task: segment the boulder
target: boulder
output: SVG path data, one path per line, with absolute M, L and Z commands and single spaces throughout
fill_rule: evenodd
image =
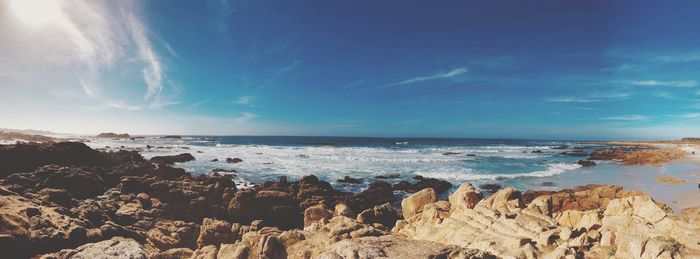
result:
M 473 209 L 476 205 L 483 197 L 482 193 L 470 184 L 464 183 L 454 192 L 448 197 L 452 209 Z
M 57 258 L 76 259 L 103 258 L 113 258 L 136 259 L 147 259 L 148 257 L 142 246 L 135 240 L 129 238 L 115 237 L 111 239 L 95 243 L 88 243 L 73 249 L 62 250 L 55 255 Z
M 243 162 L 243 160 L 239 158 L 226 158 L 226 162 L 229 163 L 238 163 Z
M 219 220 L 215 219 L 205 218 L 202 223 L 200 229 L 199 236 L 196 241 L 197 247 L 202 248 L 209 245 L 213 245 L 218 246 L 223 243 L 234 243 L 236 236 L 231 232 L 232 227 L 231 223 L 223 220 Z
M 596 162 L 591 160 L 580 160 L 576 162 L 578 163 L 576 164 L 583 166 L 581 167 L 586 167 L 595 166 L 596 164 Z
M 184 154 L 180 154 L 171 156 L 155 156 L 150 159 L 151 162 L 158 164 L 164 164 L 168 165 L 176 163 L 181 163 L 195 160 L 194 156 L 193 156 L 189 153 L 182 153 Z
M 339 179 L 336 181 L 340 183 L 351 184 L 358 184 L 362 183 L 362 179 L 354 178 L 353 178 L 349 176 L 345 176 L 343 179 Z
M 155 223 L 154 227 L 149 230 L 146 234 L 147 242 L 162 251 L 175 248 L 195 248 L 196 246 L 195 242 L 200 231 L 198 226 L 195 224 L 182 221 L 167 221 L 163 220 Z
M 386 203 L 366 210 L 357 215 L 356 221 L 360 223 L 369 224 L 373 224 L 375 223 L 383 225 L 389 229 L 393 228 L 395 224 L 399 217 L 398 212 L 394 209 L 390 203 Z
M 406 219 L 410 218 L 423 210 L 423 208 L 426 204 L 433 203 L 437 201 L 437 195 L 434 189 L 430 188 L 426 188 L 409 196 L 402 201 L 401 204 L 403 216 Z
M 397 190 L 412 192 L 416 192 L 422 190 L 426 188 L 430 188 L 434 189 L 436 193 L 443 193 L 449 190 L 452 186 L 452 184 L 446 181 L 432 178 L 417 177 L 417 182 L 413 184 L 406 181 L 402 181 L 394 185 L 392 189 Z
M 592 160 L 617 160 L 624 159 L 625 157 L 626 152 L 624 150 L 618 149 L 601 149 L 591 152 L 589 159 Z
M 102 138 L 119 139 L 127 139 L 132 137 L 130 135 L 126 133 L 120 134 L 110 132 L 108 133 L 101 133 L 96 136 L 98 138 Z
M 308 226 L 319 221 L 324 219 L 328 219 L 332 218 L 333 214 L 333 212 L 328 209 L 325 205 L 321 204 L 307 208 L 304 212 L 304 226 Z

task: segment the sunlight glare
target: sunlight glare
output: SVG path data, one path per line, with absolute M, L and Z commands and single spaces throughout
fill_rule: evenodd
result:
M 62 14 L 61 5 L 60 7 L 62 1 L 58 0 L 11 0 L 9 4 L 15 15 L 23 22 L 31 26 L 42 27 L 56 22 L 61 19 Z

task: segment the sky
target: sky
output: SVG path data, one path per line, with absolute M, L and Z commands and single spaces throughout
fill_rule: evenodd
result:
M 37 129 L 79 134 L 93 134 L 110 131 L 146 134 L 380 136 L 570 139 L 667 139 L 700 135 L 700 6 L 700 1 L 674 1 L 674 5 L 658 1 L 355 1 L 236 1 L 232 0 L 176 1 L 0 0 L 0 128 Z

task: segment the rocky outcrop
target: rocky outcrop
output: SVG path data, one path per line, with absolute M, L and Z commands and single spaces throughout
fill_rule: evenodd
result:
M 195 160 L 194 156 L 188 153 L 184 153 L 182 154 L 171 156 L 155 156 L 150 159 L 151 162 L 158 164 L 164 164 L 168 165 L 176 163 L 181 163 Z
M 437 195 L 434 189 L 430 188 L 426 188 L 409 196 L 401 202 L 403 217 L 407 219 L 418 213 L 423 211 L 423 207 L 427 204 L 433 203 L 437 201 Z
M 386 203 L 384 204 L 375 206 L 362 212 L 357 215 L 356 221 L 360 223 L 369 224 L 379 224 L 388 228 L 393 228 L 396 222 L 399 218 L 398 212 L 394 209 L 390 203 Z
M 135 240 L 126 238 L 116 237 L 111 239 L 95 243 L 91 243 L 80 246 L 74 249 L 63 250 L 54 254 L 45 255 L 41 258 L 48 259 L 78 259 L 101 258 L 112 258 L 135 259 L 147 259 L 148 256 L 141 245 Z
M 568 190 L 539 196 L 526 205 L 519 192 L 511 188 L 506 188 L 485 199 L 480 200 L 473 208 L 466 206 L 455 206 L 445 200 L 424 205 L 423 211 L 398 222 L 392 231 L 407 238 L 430 241 L 488 252 L 500 257 L 513 258 L 561 258 L 569 256 L 579 258 L 596 258 L 614 255 L 619 258 L 691 258 L 700 254 L 700 238 L 698 226 L 691 223 L 685 218 L 677 219 L 668 215 L 664 206 L 660 206 L 647 195 L 634 192 L 627 192 L 615 186 L 587 186 L 575 192 Z M 449 197 L 451 201 L 463 201 L 463 192 L 456 192 Z M 565 208 L 572 204 L 581 205 L 561 210 L 563 203 Z M 462 189 L 471 192 L 471 188 L 466 186 Z
M 626 151 L 619 149 L 600 149 L 592 152 L 591 153 L 589 159 L 592 160 L 621 160 L 625 158 Z

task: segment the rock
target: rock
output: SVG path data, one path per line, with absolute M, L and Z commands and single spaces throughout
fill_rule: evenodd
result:
M 390 229 L 394 227 L 395 224 L 399 217 L 397 211 L 392 207 L 390 203 L 386 203 L 366 210 L 357 215 L 356 221 L 360 223 L 368 224 L 372 224 L 377 223 L 382 225 Z
M 195 160 L 195 159 L 191 154 L 187 153 L 171 156 L 155 156 L 150 159 L 151 162 L 158 164 L 168 164 L 168 165 L 176 163 L 181 163 Z
M 226 161 L 228 163 L 238 163 L 243 162 L 243 160 L 239 158 L 227 158 Z
M 449 201 L 451 205 L 451 209 L 473 209 L 476 205 L 483 197 L 482 193 L 470 184 L 464 183 L 454 192 L 449 196 Z
M 497 184 L 481 184 L 483 185 L 479 185 L 479 189 L 483 190 L 487 193 L 492 194 L 503 188 L 501 185 Z
M 73 142 L 61 142 L 59 143 L 22 143 L 11 145 L 0 145 L 0 177 L 5 177 L 13 173 L 30 172 L 42 166 L 51 164 L 61 166 L 112 166 L 121 163 L 124 158 L 133 158 L 137 153 L 133 152 L 103 153 L 92 149 L 83 143 Z
M 162 136 L 161 138 L 166 139 L 182 139 L 182 137 L 178 135 L 164 135 L 166 136 Z
M 190 258 L 193 254 L 193 250 L 188 248 L 174 248 L 159 253 L 151 257 L 154 259 L 171 259 Z
M 578 164 L 582 166 L 582 167 L 586 167 L 595 166 L 596 164 L 596 162 L 591 160 L 580 160 L 576 163 Z
M 217 158 L 210 160 L 210 162 L 218 162 L 219 160 L 220 159 L 215 159 Z
M 57 258 L 73 258 L 77 259 L 102 258 L 113 258 L 136 259 L 146 259 L 148 257 L 142 246 L 135 240 L 129 238 L 115 237 L 111 239 L 95 243 L 89 243 L 78 247 L 74 249 L 63 250 L 57 253 Z
M 474 154 L 467 154 L 464 156 L 471 157 L 475 157 L 478 155 Z
M 443 155 L 447 156 L 454 155 L 458 155 L 463 153 L 460 152 L 447 152 L 443 153 Z
M 569 146 L 563 145 L 559 145 L 561 146 L 556 146 L 550 147 L 551 149 L 560 150 L 564 150 L 569 148 Z
M 110 132 L 108 133 L 101 133 L 96 136 L 98 138 L 102 138 L 119 139 L 128 139 L 132 137 L 130 135 L 126 133 L 120 134 Z
M 686 180 L 681 179 L 671 176 L 657 176 L 656 178 L 656 182 L 663 183 L 674 184 L 679 185 L 677 184 L 682 184 L 686 183 Z
M 589 159 L 592 160 L 620 160 L 625 158 L 626 151 L 619 149 L 600 149 L 592 152 L 591 153 Z
M 581 150 L 576 150 L 572 152 L 561 152 L 560 154 L 564 156 L 577 157 L 584 157 L 589 155 L 585 152 Z
M 566 189 L 559 191 L 528 191 L 523 194 L 523 201 L 531 207 L 534 206 L 534 202 L 536 198 L 541 200 L 539 204 L 546 203 L 547 207 L 545 214 L 550 215 L 560 212 L 573 209 L 582 211 L 605 208 L 611 199 L 619 198 L 642 195 L 647 195 L 640 192 L 623 190 L 622 186 L 610 185 L 586 185 L 576 187 L 572 189 Z
M 250 248 L 244 245 L 240 244 L 222 244 L 218 252 L 217 258 L 226 259 L 230 258 L 235 259 L 242 259 L 249 258 L 250 252 Z
M 534 150 L 532 151 L 530 152 L 532 153 L 545 153 L 541 150 Z
M 588 230 L 600 228 L 601 224 L 600 219 L 597 211 L 593 210 L 585 211 L 572 210 L 568 210 L 561 213 L 556 219 L 561 226 L 567 226 L 573 229 L 583 229 Z
M 486 199 L 481 200 L 476 206 L 482 206 L 498 212 L 502 215 L 508 214 L 516 210 L 524 208 L 524 204 L 521 195 L 521 193 L 513 188 L 505 188 L 495 193 L 491 196 Z
M 379 181 L 373 183 L 365 190 L 358 194 L 355 194 L 348 197 L 343 197 L 338 201 L 347 205 L 353 212 L 359 211 L 363 211 L 374 206 L 386 203 L 393 203 L 397 200 L 393 193 L 393 190 L 391 185 L 385 182 Z
M 217 259 L 218 249 L 217 247 L 213 245 L 209 245 L 195 250 L 190 258 L 193 259 Z
M 68 191 L 64 189 L 42 188 L 37 194 L 39 195 L 38 199 L 55 204 L 55 205 L 65 207 L 71 207 L 75 202 L 72 195 Z
M 140 204 L 142 208 L 147 209 L 151 208 L 152 202 L 149 195 L 145 193 L 139 193 L 136 197 Z
M 444 193 L 452 187 L 452 184 L 446 181 L 432 178 L 417 177 L 417 181 L 415 184 L 411 184 L 405 181 L 401 181 L 400 183 L 395 184 L 392 188 L 395 190 L 407 191 L 412 192 L 416 192 L 422 190 L 426 188 L 430 188 L 434 189 L 436 193 Z
M 328 219 L 332 218 L 333 214 L 333 213 L 322 204 L 318 205 L 317 205 L 307 208 L 304 212 L 304 226 L 308 226 L 319 221 L 324 219 Z
M 426 188 L 409 196 L 402 201 L 401 204 L 403 216 L 406 220 L 407 219 L 420 212 L 422 212 L 423 208 L 426 204 L 433 203 L 437 201 L 437 195 L 432 188 Z
M 362 182 L 362 179 L 353 178 L 348 176 L 346 176 L 342 179 L 338 179 L 337 182 L 341 183 L 352 184 L 358 184 Z
M 213 245 L 218 246 L 223 243 L 235 243 L 235 236 L 231 233 L 232 226 L 228 221 L 205 218 L 202 223 L 200 229 L 199 236 L 196 241 L 197 247 L 202 248 L 209 245 Z
M 287 256 L 286 251 L 284 246 L 281 242 L 276 236 L 270 235 L 262 235 L 260 239 L 260 251 L 257 258 L 265 259 L 269 259 L 286 258 Z
M 355 218 L 355 214 L 350 208 L 350 207 L 345 204 L 340 203 L 335 205 L 334 216 L 343 216 L 351 218 Z
M 376 179 L 393 179 L 400 178 L 400 174 L 388 174 L 386 175 L 380 175 L 373 177 Z
M 198 234 L 199 236 L 200 228 L 195 224 L 182 221 L 168 221 L 164 220 L 155 223 L 154 227 L 147 232 L 146 235 L 148 243 L 160 250 L 166 250 L 183 247 L 190 248 L 195 248 Z
M 547 182 L 542 182 L 542 184 L 540 185 L 547 187 L 551 187 L 556 185 L 555 183 L 550 181 L 545 181 Z

